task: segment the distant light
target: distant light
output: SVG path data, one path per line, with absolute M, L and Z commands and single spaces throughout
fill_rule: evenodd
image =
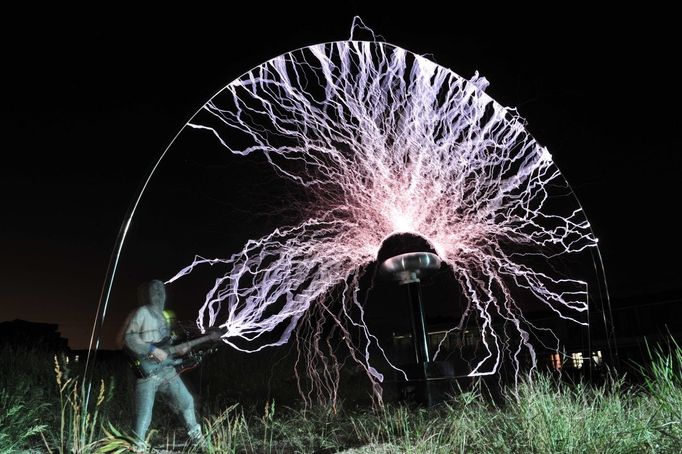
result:
M 559 371 L 562 367 L 562 363 L 561 356 L 559 352 L 557 352 L 550 355 L 550 361 L 553 369 Z
M 600 366 L 602 365 L 603 361 L 602 353 L 599 349 L 596 353 L 593 352 L 592 358 L 595 364 L 595 365 Z

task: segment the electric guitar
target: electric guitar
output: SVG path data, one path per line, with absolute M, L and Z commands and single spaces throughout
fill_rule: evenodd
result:
M 169 336 L 156 343 L 152 344 L 157 348 L 164 350 L 168 355 L 164 361 L 158 361 L 151 353 L 147 355 L 138 355 L 127 349 L 126 350 L 130 357 L 131 365 L 139 378 L 147 378 L 156 374 L 163 368 L 169 366 L 177 367 L 175 369 L 186 370 L 195 367 L 202 360 L 204 355 L 191 351 L 195 346 L 209 342 L 216 341 L 221 338 L 221 333 L 215 329 L 205 335 L 176 345 L 171 345 L 171 337 Z M 181 356 L 177 353 L 187 350 L 185 355 Z

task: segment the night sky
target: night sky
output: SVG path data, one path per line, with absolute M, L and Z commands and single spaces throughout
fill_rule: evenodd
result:
M 598 16 L 566 11 L 504 16 L 506 21 L 489 19 L 487 11 L 422 13 L 358 8 L 330 11 L 270 11 L 263 5 L 246 14 L 226 14 L 220 10 L 172 11 L 171 19 L 125 11 L 78 14 L 66 11 L 36 19 L 28 12 L 5 18 L 13 24 L 2 31 L 2 156 L 0 246 L 0 320 L 20 319 L 57 323 L 73 348 L 85 348 L 111 252 L 122 218 L 151 166 L 191 115 L 216 92 L 251 67 L 287 51 L 311 44 L 348 38 L 353 15 L 358 14 L 387 41 L 430 58 L 468 79 L 477 70 L 491 82 L 487 92 L 502 105 L 517 107 L 535 138 L 549 150 L 582 202 L 600 243 L 612 295 L 617 299 L 682 292 L 679 224 L 682 138 L 680 40 L 673 13 L 662 11 L 622 11 Z M 208 255 L 225 256 L 227 242 L 211 246 L 191 237 L 202 234 L 192 210 L 173 206 L 173 195 L 156 192 L 164 202 L 162 215 L 143 200 L 120 271 L 120 280 L 111 310 L 114 321 L 134 305 L 134 287 L 139 281 L 156 277 L 166 278 L 192 260 L 192 241 Z M 175 244 L 153 219 L 173 220 L 174 229 L 188 232 Z M 188 182 L 199 177 L 174 174 L 170 163 L 158 180 Z M 229 214 L 215 212 L 214 231 L 220 230 Z M 184 303 L 190 316 L 199 304 Z M 192 160 L 185 155 L 174 157 L 185 163 Z M 203 226 L 212 219 L 204 213 Z

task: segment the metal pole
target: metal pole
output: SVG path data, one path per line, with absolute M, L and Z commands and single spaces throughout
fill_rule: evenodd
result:
M 416 362 L 421 364 L 430 361 L 430 358 L 427 332 L 419 282 L 415 282 L 407 284 L 410 306 L 412 314 L 411 318 L 413 331 L 413 339 L 415 348 Z
M 418 366 L 416 371 L 419 376 L 412 378 L 416 388 L 417 398 L 430 408 L 434 403 L 434 398 L 431 391 L 431 384 L 428 378 L 428 370 L 430 359 L 428 337 L 423 306 L 422 302 L 420 280 L 422 276 L 429 274 L 439 269 L 441 265 L 441 259 L 436 255 L 429 252 L 413 252 L 394 256 L 384 261 L 381 265 L 381 272 L 399 283 L 407 286 L 408 297 L 410 309 L 413 342 L 415 350 L 415 361 Z
M 429 346 L 423 306 L 421 296 L 421 292 L 420 281 L 407 284 L 409 300 L 412 314 L 411 314 L 416 360 L 419 365 L 419 377 L 416 385 L 419 397 L 427 407 L 431 407 L 434 402 L 431 388 L 431 384 L 428 378 L 427 367 L 430 360 Z

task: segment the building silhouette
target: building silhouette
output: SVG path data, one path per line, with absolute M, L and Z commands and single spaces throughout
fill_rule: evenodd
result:
M 66 352 L 69 350 L 68 345 L 68 339 L 62 337 L 57 324 L 33 322 L 24 320 L 17 319 L 12 321 L 0 322 L 0 345 L 40 349 L 52 352 Z

